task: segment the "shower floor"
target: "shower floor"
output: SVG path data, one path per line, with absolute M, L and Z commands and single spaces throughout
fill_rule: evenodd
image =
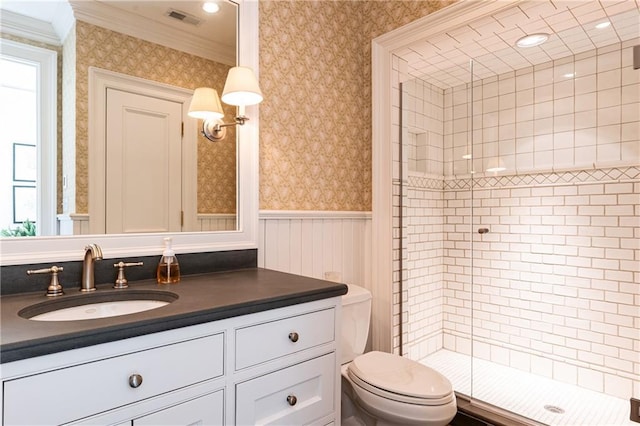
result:
M 560 382 L 476 358 L 474 362 L 474 387 L 473 398 L 548 425 L 587 426 L 619 426 L 623 425 L 639 426 L 629 420 L 629 401 Z M 420 362 L 433 368 L 448 378 L 456 391 L 468 395 L 471 388 L 471 377 L 470 373 L 471 357 L 448 350 L 441 350 L 424 359 Z M 563 413 L 555 413 L 547 410 L 545 406 L 562 408 Z

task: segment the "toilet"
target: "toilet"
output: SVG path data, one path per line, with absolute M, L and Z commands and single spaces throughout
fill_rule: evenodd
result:
M 363 426 L 409 426 L 413 425 L 430 426 L 446 426 L 456 415 L 456 398 L 451 384 L 448 379 L 436 371 L 415 361 L 396 355 L 375 351 L 364 354 L 370 324 L 371 304 L 371 293 L 363 288 L 349 284 L 348 293 L 342 297 L 342 396 L 342 425 L 347 426 L 358 425 Z

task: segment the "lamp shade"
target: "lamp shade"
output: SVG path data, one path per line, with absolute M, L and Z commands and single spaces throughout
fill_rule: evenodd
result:
M 222 97 L 222 101 L 230 105 L 241 106 L 252 105 L 260 103 L 263 99 L 263 97 L 256 78 L 251 68 L 238 66 L 230 69 L 224 87 Z
M 216 90 L 212 88 L 201 87 L 196 89 L 195 90 L 189 107 L 188 116 L 201 119 L 221 119 L 225 116 Z

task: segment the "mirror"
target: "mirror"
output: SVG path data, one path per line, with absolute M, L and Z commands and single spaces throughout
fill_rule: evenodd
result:
M 259 118 L 257 105 L 246 108 L 246 115 L 252 118 L 246 125 L 236 128 L 237 136 L 237 225 L 235 231 L 208 232 L 153 233 L 128 235 L 124 234 L 16 238 L 0 238 L 0 265 L 10 265 L 78 260 L 83 246 L 90 243 L 97 243 L 101 245 L 105 258 L 111 258 L 150 255 L 158 254 L 162 247 L 162 239 L 167 236 L 172 236 L 176 253 L 185 253 L 230 250 L 255 249 L 257 245 L 258 225 L 258 146 Z M 238 16 L 238 47 L 237 52 L 239 65 L 250 67 L 259 75 L 258 62 L 258 2 L 253 1 L 237 0 Z M 8 28 L 3 25 L 3 32 Z
M 111 144 L 101 151 L 96 149 L 91 91 L 92 69 L 104 70 L 184 90 L 181 99 L 170 98 L 172 102 L 188 102 L 192 90 L 201 86 L 214 87 L 221 93 L 228 69 L 236 64 L 238 4 L 224 0 L 218 1 L 221 10 L 214 14 L 203 12 L 201 1 L 99 1 L 71 0 L 70 4 L 62 1 L 2 1 L 4 37 L 16 41 L 31 39 L 29 43 L 57 50 L 58 88 L 52 104 L 57 104 L 57 133 L 51 138 L 56 141 L 51 155 L 42 157 L 42 161 L 52 164 L 50 176 L 39 172 L 37 183 L 42 195 L 25 207 L 27 187 L 36 186 L 36 181 L 11 181 L 6 186 L 15 188 L 14 192 L 11 219 L 0 222 L 0 229 L 13 227 L 35 215 L 38 235 L 64 235 L 192 231 L 227 231 L 237 229 L 237 180 L 236 131 L 232 128 L 222 143 L 212 143 L 199 136 L 196 129 L 199 123 L 183 114 L 175 119 L 183 122 L 182 146 L 179 133 L 173 140 L 182 150 L 167 150 L 163 156 L 152 155 L 160 144 L 153 123 L 150 129 L 140 130 L 146 120 L 136 121 L 133 126 L 139 134 L 132 136 L 140 141 L 145 135 L 154 149 L 124 149 L 114 154 Z M 51 41 L 40 39 L 24 29 L 30 22 L 25 17 L 52 21 Z M 127 207 L 134 225 L 120 224 Z M 121 177 L 123 181 L 135 181 L 135 188 L 125 182 L 117 188 L 112 182 Z M 226 117 L 234 117 L 235 109 L 225 105 Z M 171 182 L 162 185 L 166 175 L 163 167 L 171 172 Z M 7 19 L 20 22 L 23 28 L 4 24 Z M 18 153 L 27 152 L 27 144 L 21 143 Z M 108 133 L 114 127 L 108 122 L 104 129 Z M 120 176 L 127 170 L 132 170 L 132 176 Z M 135 81 L 125 91 L 136 90 Z M 95 181 L 102 181 L 102 187 L 96 187 Z M 149 209 L 157 199 L 160 205 Z M 55 45 L 55 36 L 62 40 Z

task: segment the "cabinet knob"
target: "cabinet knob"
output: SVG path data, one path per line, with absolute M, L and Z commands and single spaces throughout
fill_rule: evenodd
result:
M 130 387 L 135 388 L 137 388 L 142 384 L 143 380 L 142 376 L 138 374 L 132 374 L 129 378 L 129 383 Z
M 289 337 L 288 335 L 290 341 L 295 343 L 296 342 L 299 340 L 299 336 L 297 332 L 293 332 L 289 333 Z
M 290 406 L 295 406 L 297 402 L 297 397 L 294 395 L 288 395 L 287 397 L 287 401 Z

